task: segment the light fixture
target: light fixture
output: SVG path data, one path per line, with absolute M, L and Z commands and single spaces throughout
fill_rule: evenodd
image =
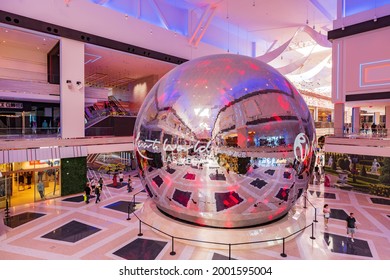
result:
M 70 80 L 66 80 L 66 83 L 69 89 L 73 88 L 72 87 L 72 81 Z
M 83 88 L 83 83 L 81 81 L 77 81 L 76 83 L 77 85 L 77 89 L 79 89 L 79 90 Z

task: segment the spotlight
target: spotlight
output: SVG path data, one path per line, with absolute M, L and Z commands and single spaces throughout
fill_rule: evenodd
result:
M 77 85 L 77 89 L 79 89 L 79 90 L 83 88 L 83 85 L 81 81 L 77 81 L 76 83 Z
M 72 81 L 70 80 L 66 80 L 67 85 L 70 90 L 72 87 Z

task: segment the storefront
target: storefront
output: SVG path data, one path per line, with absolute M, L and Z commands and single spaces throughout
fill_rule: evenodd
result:
M 18 162 L 3 164 L 0 165 L 1 176 L 0 179 L 0 208 L 5 208 L 7 198 L 9 206 L 16 206 L 61 196 L 60 167 L 60 160 L 56 159 L 51 160 L 41 160 L 25 162 Z

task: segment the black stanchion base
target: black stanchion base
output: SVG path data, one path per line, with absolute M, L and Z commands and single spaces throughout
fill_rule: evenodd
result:
M 170 251 L 170 255 L 172 255 L 172 256 L 177 254 L 175 253 L 177 252 L 172 251 L 171 253 Z
M 143 236 L 143 233 L 139 233 L 138 236 Z
M 318 221 L 319 220 L 314 220 L 312 221 L 317 223 Z
M 279 254 L 283 257 L 287 257 L 288 256 L 284 253 Z
M 131 218 L 129 217 L 125 220 L 131 220 Z
M 311 236 L 310 239 L 314 239 L 313 240 L 317 238 L 313 236 Z

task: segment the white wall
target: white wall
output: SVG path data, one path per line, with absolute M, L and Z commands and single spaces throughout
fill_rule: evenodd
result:
M 388 91 L 390 86 L 390 28 L 385 28 L 345 38 L 344 46 L 345 64 L 346 94 L 355 94 L 371 92 L 379 92 Z
M 43 82 L 47 82 L 47 59 L 46 54 L 38 51 L 31 50 L 24 48 L 12 47 L 8 47 L 7 42 L 3 43 L 0 43 L 0 78 L 17 80 L 34 81 Z
M 332 88 L 332 100 L 334 103 L 339 102 L 344 102 L 346 95 L 388 91 L 390 87 L 390 27 L 364 33 L 333 40 Z M 389 103 L 390 99 L 378 101 L 381 103 Z
M 60 74 L 61 78 L 60 87 L 60 99 L 61 121 L 61 134 L 62 138 L 72 138 L 85 137 L 84 116 L 85 87 L 77 88 L 76 82 L 81 81 L 84 85 L 84 43 L 68 39 L 62 38 L 60 41 Z M 70 88 L 68 87 L 67 80 L 71 81 L 72 83 Z

